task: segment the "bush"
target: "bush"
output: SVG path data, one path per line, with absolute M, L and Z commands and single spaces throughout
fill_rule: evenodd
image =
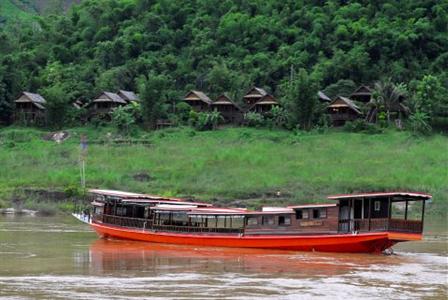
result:
M 131 126 L 135 124 L 141 117 L 141 112 L 140 105 L 136 103 L 132 103 L 125 106 L 115 108 L 112 112 L 111 116 L 112 118 L 112 122 L 121 132 L 128 133 Z
M 376 125 L 371 123 L 369 123 L 363 119 L 358 119 L 351 122 L 346 122 L 344 126 L 344 130 L 350 132 L 362 132 L 372 134 L 376 134 L 381 133 L 384 131 Z
M 266 125 L 266 121 L 262 114 L 253 112 L 249 112 L 245 114 L 244 115 L 244 119 L 247 126 L 252 127 L 262 127 Z
M 432 128 L 429 124 L 430 119 L 428 115 L 427 114 L 423 112 L 418 111 L 416 112 L 410 116 L 409 121 L 410 126 L 413 133 L 417 135 L 427 135 L 431 132 Z
M 217 111 L 206 113 L 208 112 L 200 112 L 198 113 L 194 111 L 190 111 L 190 115 L 189 120 L 190 125 L 196 129 L 202 131 L 208 130 L 212 130 L 216 129 L 220 120 L 222 120 L 222 117 L 219 112 L 215 112 Z

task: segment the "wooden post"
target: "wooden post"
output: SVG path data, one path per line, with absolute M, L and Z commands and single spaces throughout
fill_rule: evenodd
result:
M 426 200 L 421 200 L 423 201 L 422 205 L 422 209 L 421 224 L 421 232 L 423 232 L 424 218 L 425 208 L 425 204 Z
M 371 198 L 369 198 L 368 206 L 369 204 L 368 211 L 368 229 L 370 232 L 371 228 Z
M 388 197 L 388 219 L 387 230 L 389 230 L 390 226 L 390 222 L 392 214 L 391 208 L 392 210 L 392 204 L 391 197 Z
M 349 232 L 352 231 L 352 225 L 351 227 L 352 223 L 352 201 L 353 201 L 352 199 L 348 199 L 349 208 L 349 212 L 348 227 L 349 227 L 348 230 Z
M 406 200 L 405 205 L 405 214 L 404 219 L 407 220 L 408 208 L 408 200 Z

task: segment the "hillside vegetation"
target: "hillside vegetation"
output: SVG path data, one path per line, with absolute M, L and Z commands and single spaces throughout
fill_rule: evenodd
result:
M 0 130 L 0 160 L 2 164 L 0 175 L 0 194 L 5 199 L 17 188 L 30 187 L 65 190 L 79 188 L 79 135 L 83 133 L 89 135 L 90 145 L 88 151 L 86 174 L 88 187 L 108 188 L 166 195 L 194 197 L 220 204 L 256 207 L 262 204 L 278 205 L 316 201 L 325 201 L 325 196 L 344 192 L 405 190 L 427 192 L 434 194 L 434 201 L 430 208 L 433 213 L 446 214 L 448 201 L 447 181 L 448 141 L 446 137 L 438 135 L 427 138 L 415 138 L 405 132 L 389 131 L 380 135 L 371 135 L 333 131 L 323 134 L 313 132 L 304 134 L 285 131 L 242 128 L 231 128 L 210 132 L 199 132 L 186 128 L 170 129 L 149 133 L 137 131 L 133 133 L 134 138 L 149 140 L 151 145 L 116 145 L 112 143 L 98 144 L 93 142 L 110 140 L 117 135 L 112 128 L 79 128 L 70 130 L 71 138 L 61 144 L 41 139 L 45 132 L 29 129 L 11 128 Z
M 13 100 L 22 90 L 37 91 L 47 95 L 59 95 L 48 100 L 68 103 L 79 98 L 90 100 L 101 90 L 138 90 L 139 78 L 159 76 L 163 85 L 158 101 L 175 102 L 190 88 L 202 89 L 213 96 L 226 90 L 237 100 L 252 85 L 263 87 L 281 98 L 285 92 L 285 84 L 303 68 L 317 81 L 317 87 L 323 88 L 342 80 L 351 80 L 358 84 L 371 83 L 387 76 L 397 83 L 404 82 L 411 91 L 425 75 L 432 74 L 440 84 L 447 85 L 448 43 L 447 27 L 448 21 L 448 2 L 415 0 L 409 1 L 345 1 L 249 0 L 245 1 L 197 0 L 84 0 L 65 15 L 42 17 L 38 22 L 28 26 L 5 26 L 0 34 L 0 117 L 9 118 Z

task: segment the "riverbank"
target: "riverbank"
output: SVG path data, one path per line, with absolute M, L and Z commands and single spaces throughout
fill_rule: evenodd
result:
M 60 143 L 43 138 L 49 132 L 25 128 L 0 128 L 0 160 L 3 164 L 0 176 L 0 190 L 1 206 L 8 206 L 15 191 L 24 187 L 63 191 L 71 194 L 79 192 L 79 136 L 86 133 L 89 140 L 86 173 L 88 187 L 96 187 L 192 198 L 197 198 L 217 204 L 256 207 L 263 205 L 281 205 L 325 200 L 325 195 L 360 191 L 412 190 L 431 193 L 435 197 L 429 208 L 429 214 L 446 214 L 448 199 L 447 180 L 448 150 L 448 138 L 439 134 L 419 139 L 406 132 L 388 131 L 382 134 L 372 135 L 331 130 L 327 132 L 296 133 L 276 130 L 241 128 L 227 128 L 216 131 L 198 132 L 188 128 L 175 128 L 152 132 L 136 130 L 124 138 L 110 128 L 85 128 L 67 129 L 71 137 Z

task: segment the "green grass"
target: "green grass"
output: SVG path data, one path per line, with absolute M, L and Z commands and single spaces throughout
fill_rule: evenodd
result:
M 245 203 L 252 207 L 264 203 L 279 204 L 322 201 L 327 194 L 363 191 L 406 190 L 428 192 L 434 195 L 432 211 L 446 214 L 448 199 L 448 150 L 448 138 L 440 135 L 424 138 L 416 138 L 405 132 L 389 131 L 383 134 L 371 135 L 331 131 L 325 134 L 311 133 L 295 134 L 291 132 L 241 128 L 231 128 L 210 132 L 198 132 L 185 128 L 167 130 L 150 133 L 140 131 L 134 132 L 134 137 L 152 140 L 152 146 L 134 145 L 123 146 L 90 144 L 87 162 L 87 182 L 89 187 L 109 188 L 174 196 L 192 196 L 219 203 L 234 204 Z M 0 193 L 6 194 L 19 187 L 39 187 L 64 189 L 79 183 L 78 149 L 79 133 L 86 133 L 91 141 L 103 139 L 111 129 L 78 128 L 70 130 L 72 137 L 62 144 L 41 140 L 43 132 L 33 129 L 7 128 L 0 131 L 0 160 L 2 164 L 0 175 Z M 134 179 L 134 175 L 141 172 L 150 173 L 151 180 L 144 182 Z M 280 191 L 280 198 L 274 195 Z

